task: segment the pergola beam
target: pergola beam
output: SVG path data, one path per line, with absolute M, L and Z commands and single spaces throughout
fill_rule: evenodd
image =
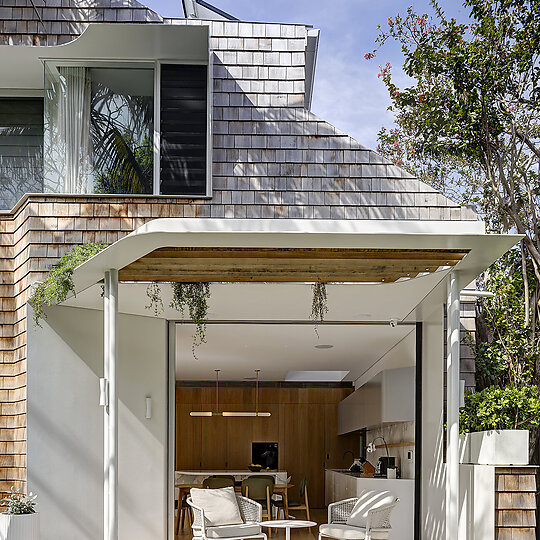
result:
M 440 269 L 454 266 L 467 255 L 468 250 L 408 249 L 354 249 L 320 248 L 315 249 L 263 248 L 163 248 L 157 249 L 134 261 L 120 270 L 119 277 L 120 281 L 222 282 L 265 282 L 269 281 L 284 282 L 392 282 L 402 278 L 411 278 L 423 273 L 431 273 Z

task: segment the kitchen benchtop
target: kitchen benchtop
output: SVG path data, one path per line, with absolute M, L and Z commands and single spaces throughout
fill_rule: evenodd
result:
M 352 472 L 347 469 L 326 469 L 326 471 L 338 473 L 351 477 L 362 479 L 367 479 L 389 481 L 396 481 L 394 480 L 414 482 L 414 479 L 406 479 L 400 478 L 394 479 L 390 479 L 383 477 L 377 477 L 372 474 L 366 474 L 358 472 Z

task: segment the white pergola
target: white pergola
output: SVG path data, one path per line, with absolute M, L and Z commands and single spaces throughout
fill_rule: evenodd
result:
M 104 281 L 104 377 L 101 383 L 101 403 L 104 407 L 104 540 L 118 540 L 118 420 L 117 357 L 118 282 L 126 275 L 128 281 L 249 281 L 250 277 L 256 281 L 318 281 L 321 273 L 330 277 L 333 266 L 328 264 L 330 253 L 340 277 L 338 281 L 384 281 L 385 267 L 392 281 L 412 279 L 420 273 L 439 272 L 438 285 L 447 285 L 447 453 L 446 476 L 446 539 L 456 540 L 458 532 L 459 473 L 460 333 L 460 291 L 521 238 L 517 235 L 486 235 L 481 222 L 350 221 L 298 220 L 232 220 L 171 218 L 153 220 L 115 243 L 79 267 L 73 274 L 76 291 L 81 292 L 99 282 Z M 262 250 L 273 260 L 273 253 L 279 253 L 286 275 L 260 276 L 255 268 Z M 211 261 L 202 266 L 214 268 L 214 272 L 201 273 L 197 250 Z M 356 263 L 367 269 L 356 275 L 351 270 L 350 279 L 344 279 L 346 268 L 353 268 Z M 426 256 L 433 256 L 436 260 L 422 271 Z M 224 260 L 222 255 L 228 251 L 240 253 Z M 256 250 L 258 256 L 252 259 L 249 250 Z M 454 260 L 440 262 L 454 253 Z M 369 272 L 369 260 L 377 271 Z M 227 265 L 234 269 L 227 278 Z M 433 288 L 433 283 L 424 293 L 426 297 Z M 398 265 L 392 254 L 401 259 Z M 253 274 L 247 270 L 253 264 Z M 298 260 L 302 251 L 303 262 Z

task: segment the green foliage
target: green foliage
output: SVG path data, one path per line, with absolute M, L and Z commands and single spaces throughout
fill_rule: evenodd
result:
M 405 87 L 398 86 L 389 63 L 381 67 L 379 75 L 388 90 L 397 128 L 390 130 L 382 129 L 379 134 L 379 149 L 386 157 L 462 202 L 474 203 L 482 211 L 491 230 L 506 231 L 513 228 L 527 236 L 526 245 L 540 267 L 540 253 L 534 241 L 537 235 L 538 197 L 539 190 L 538 166 L 540 159 L 540 2 L 536 0 L 466 0 L 463 5 L 470 10 L 470 19 L 463 23 L 447 18 L 437 3 L 432 1 L 432 14 L 418 14 L 410 7 L 405 14 L 389 18 L 386 28 L 380 30 L 376 49 L 364 55 L 368 59 L 373 58 L 388 40 L 399 42 L 403 55 L 403 71 L 413 83 Z
M 144 307 L 147 309 L 154 309 L 154 314 L 157 318 L 164 310 L 163 302 L 161 296 L 161 288 L 158 282 L 151 282 L 147 287 L 146 292 L 149 300 L 149 304 Z
M 32 493 L 32 492 L 27 495 L 16 490 L 13 486 L 9 495 L 0 501 L 1 504 L 7 506 L 7 514 L 16 515 L 26 515 L 35 513 L 35 508 L 37 496 Z
M 539 346 L 538 342 L 540 311 L 540 242 L 538 217 L 540 213 L 540 0 L 465 0 L 463 6 L 469 10 L 469 18 L 463 23 L 448 18 L 436 1 L 431 0 L 431 14 L 417 14 L 412 8 L 389 19 L 376 41 L 376 49 L 364 56 L 370 61 L 388 40 L 397 42 L 401 47 L 406 85 L 398 85 L 390 63 L 382 64 L 379 75 L 389 94 L 396 127 L 388 130 L 383 127 L 379 133 L 379 151 L 390 160 L 462 204 L 473 204 L 482 215 L 489 231 L 500 232 L 512 231 L 525 235 L 519 250 L 512 251 L 490 268 L 480 285 L 495 293 L 495 298 L 478 301 L 476 345 L 477 393 L 468 397 L 462 416 L 463 429 L 468 430 L 514 427 L 529 428 L 538 425 L 538 385 L 540 381 Z M 530 437 L 534 445 L 538 437 Z
M 45 311 L 46 307 L 55 304 L 60 303 L 65 300 L 70 292 L 75 293 L 74 285 L 72 277 L 75 268 L 107 247 L 107 244 L 99 243 L 86 243 L 75 247 L 70 251 L 65 253 L 53 267 L 43 281 L 37 284 L 34 289 L 29 300 L 34 310 L 34 323 L 40 327 L 40 320 L 46 317 Z
M 317 336 L 319 338 L 318 327 L 318 323 L 322 323 L 328 311 L 327 298 L 326 284 L 321 282 L 315 282 L 312 286 L 312 309 L 310 317 L 315 323 L 314 329 Z
M 503 388 L 492 386 L 475 393 L 467 393 L 465 397 L 465 405 L 460 412 L 460 429 L 462 433 L 490 430 L 513 429 L 532 429 L 540 424 L 540 401 L 536 386 L 530 385 L 516 386 L 507 386 Z
M 528 289 L 537 290 L 538 282 L 534 272 L 532 262 L 528 260 L 525 275 L 522 263 L 522 257 L 519 249 L 512 249 L 491 266 L 484 279 L 485 288 L 494 293 L 495 297 L 480 300 L 479 322 L 484 325 L 487 335 L 477 344 L 476 353 L 477 385 L 481 388 L 495 384 L 499 386 L 528 384 L 535 380 L 536 361 L 540 352 L 538 319 L 530 314 L 535 310 L 534 302 L 523 301 L 530 294 Z
M 193 336 L 192 349 L 193 355 L 196 359 L 195 348 L 201 344 L 206 342 L 206 324 L 208 316 L 208 300 L 210 297 L 210 288 L 209 283 L 202 283 L 197 282 L 193 283 L 172 283 L 173 293 L 173 297 L 169 307 L 174 308 L 181 312 L 184 319 L 186 306 L 191 320 L 195 325 L 196 329 Z

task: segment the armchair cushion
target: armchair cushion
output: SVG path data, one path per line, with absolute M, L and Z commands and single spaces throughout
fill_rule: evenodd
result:
M 319 531 L 322 536 L 333 538 L 339 540 L 364 540 L 366 537 L 366 529 L 364 528 L 357 527 L 341 524 L 331 523 L 333 524 L 323 524 L 319 526 Z M 375 540 L 388 538 L 388 531 L 377 531 L 371 530 L 371 539 Z
M 191 488 L 191 499 L 195 505 L 203 510 L 208 526 L 213 527 L 227 525 L 233 525 L 244 524 L 237 501 L 235 492 L 233 487 L 227 487 L 216 489 L 209 489 Z
M 208 527 L 206 530 L 206 537 L 220 539 L 220 538 L 245 537 L 261 534 L 261 528 L 259 524 L 255 523 L 242 523 L 243 524 L 217 526 L 215 527 Z
M 395 496 L 388 491 L 384 491 L 364 490 L 359 496 L 358 500 L 354 506 L 350 515 L 346 520 L 346 524 L 357 527 L 367 527 L 367 520 L 369 511 L 380 507 L 384 505 L 395 503 Z

